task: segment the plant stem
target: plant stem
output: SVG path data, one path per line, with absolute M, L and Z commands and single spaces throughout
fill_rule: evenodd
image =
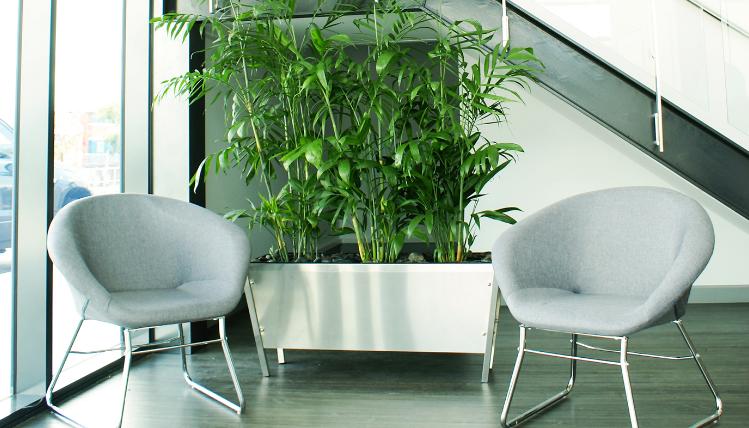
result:
M 352 222 L 355 233 L 357 239 L 357 243 L 360 257 L 362 262 L 369 261 L 367 257 L 366 251 L 364 243 L 364 238 L 362 235 L 361 229 L 356 215 L 352 215 Z

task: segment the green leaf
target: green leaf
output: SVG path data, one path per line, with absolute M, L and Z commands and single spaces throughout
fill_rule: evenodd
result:
M 319 28 L 316 24 L 312 23 L 309 28 L 310 36 L 311 41 L 314 47 L 320 54 L 324 53 L 327 47 L 327 44 Z
M 422 159 L 418 144 L 415 142 L 411 142 L 413 143 L 409 143 L 410 152 L 415 161 L 420 163 Z
M 241 139 L 245 138 L 246 136 L 245 130 L 246 130 L 245 122 L 241 121 L 240 123 L 239 121 L 236 131 L 236 136 Z
M 396 259 L 403 247 L 405 240 L 405 235 L 401 232 L 396 234 L 392 242 L 390 243 L 391 249 L 390 253 L 393 260 Z
M 328 38 L 327 40 L 343 44 L 350 44 L 351 40 L 350 36 L 346 34 L 340 33 L 341 34 L 336 34 Z
M 385 177 L 387 181 L 391 185 L 395 185 L 398 181 L 399 175 L 396 169 L 392 166 L 387 165 L 383 165 L 380 169 Z
M 429 237 L 423 230 L 419 229 L 415 229 L 413 233 L 413 236 L 418 239 L 422 241 L 427 242 L 429 241 Z
M 192 176 L 190 180 L 189 185 L 194 185 L 194 187 L 193 192 L 197 192 L 201 177 L 201 173 L 206 163 L 210 157 L 206 157 L 200 164 L 197 169 L 193 176 Z
M 382 75 L 383 73 L 396 55 L 396 52 L 391 50 L 388 50 L 381 52 L 376 62 L 376 71 L 378 75 Z
M 343 235 L 354 234 L 354 229 L 353 229 L 349 227 L 342 227 L 340 228 L 332 228 L 330 232 L 328 233 L 332 236 L 339 236 Z
M 520 211 L 520 209 L 515 207 L 510 207 L 494 210 L 490 210 L 482 211 L 477 213 L 480 217 L 484 217 L 503 222 L 510 224 L 515 224 L 516 220 L 505 213 L 513 211 Z
M 317 64 L 316 71 L 316 75 L 319 82 L 323 89 L 327 91 L 329 88 L 325 70 L 324 65 L 322 62 Z
M 243 125 L 242 121 L 235 121 L 237 122 L 233 123 L 227 132 L 227 140 L 232 141 L 237 134 L 238 134 L 239 128 L 243 126 Z
M 339 175 L 344 182 L 348 184 L 350 183 L 350 179 L 351 165 L 350 161 L 348 159 L 344 159 L 338 163 L 338 171 Z
M 250 217 L 246 210 L 242 209 L 238 209 L 236 210 L 232 210 L 224 214 L 224 218 L 228 220 L 233 222 L 241 218 L 246 218 Z
M 419 92 L 424 86 L 423 84 L 420 84 L 411 89 L 411 91 L 409 95 L 410 99 L 410 101 L 413 101 L 418 96 Z
M 281 157 L 280 160 L 285 170 L 289 170 L 291 164 L 298 159 L 304 154 L 305 154 L 303 148 L 299 148 L 288 153 Z
M 322 140 L 317 139 L 310 142 L 304 146 L 303 150 L 305 154 L 305 159 L 311 164 L 317 167 L 322 164 Z
M 533 54 L 532 48 L 515 48 L 517 49 L 512 49 L 509 53 L 506 58 L 507 61 L 527 61 L 540 63 L 539 59 Z
M 509 151 L 524 152 L 523 148 L 520 145 L 512 143 L 495 143 L 494 146 L 500 149 Z
M 371 169 L 375 169 L 379 167 L 380 166 L 378 162 L 372 160 L 364 159 L 356 159 L 354 163 L 354 165 L 355 169 L 360 170 Z
M 483 93 L 482 92 L 481 97 L 495 101 L 502 102 L 513 102 L 518 100 L 510 98 L 509 98 L 496 95 L 489 93 Z
M 473 213 L 472 215 L 471 213 L 471 218 L 475 223 L 477 228 L 480 228 L 480 220 L 481 216 L 479 214 L 475 213 Z
M 304 91 L 309 90 L 317 79 L 316 75 L 313 75 L 306 77 L 301 87 L 301 90 Z
M 407 229 L 407 236 L 410 237 L 413 235 L 414 231 L 420 225 L 423 220 L 425 216 L 423 215 L 419 215 L 415 217 L 409 222 Z
M 317 175 L 316 173 L 317 178 L 319 178 L 329 170 L 338 164 L 338 158 L 336 157 L 337 158 L 327 160 L 317 167 Z
M 432 213 L 428 213 L 425 217 L 425 225 L 427 229 L 428 233 L 430 233 L 431 235 L 433 228 L 433 215 Z

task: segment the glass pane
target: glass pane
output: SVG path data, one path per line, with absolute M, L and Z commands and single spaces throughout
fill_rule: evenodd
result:
M 659 48 L 658 52 L 660 59 L 661 76 L 664 86 L 663 96 L 677 102 L 692 101 L 696 107 L 706 108 L 709 104 L 709 100 L 707 68 L 710 53 L 706 44 L 705 25 L 712 25 L 715 21 L 701 10 L 682 0 L 669 0 L 667 1 L 658 1 L 656 10 L 658 27 L 657 31 Z
M 121 186 L 121 111 L 122 95 L 122 0 L 102 0 L 96 1 L 58 0 L 56 14 L 55 55 L 54 204 L 55 213 L 68 203 L 86 196 L 120 192 Z M 79 318 L 73 297 L 62 275 L 55 269 L 53 275 L 53 368 L 59 364 Z M 106 324 L 88 321 L 83 326 L 75 346 L 76 350 L 94 350 L 118 347 L 120 342 L 119 328 Z M 117 351 L 103 354 L 71 355 L 58 388 L 95 370 L 121 356 Z
M 745 0 L 722 0 L 722 14 L 728 18 L 728 20 L 732 25 L 745 33 L 749 31 L 749 3 Z
M 724 47 L 725 61 L 727 114 L 729 123 L 745 133 L 749 134 L 749 84 L 749 15 L 749 1 L 726 0 L 723 5 L 723 12 L 731 25 L 724 27 Z
M 634 68 L 646 76 L 652 75 L 652 47 L 650 9 L 650 0 L 631 0 L 626 2 L 617 0 L 521 0 L 520 5 L 535 14 L 544 13 L 543 18 L 548 24 L 567 35 L 580 44 L 591 50 L 619 67 Z
M 12 338 L 13 292 L 12 274 L 11 270 L 13 253 L 11 246 L 12 224 L 12 197 L 14 186 L 14 167 L 16 108 L 17 78 L 19 1 L 2 1 L 0 5 L 0 17 L 4 17 L 0 26 L 0 38 L 3 42 L 0 47 L 0 95 L 0 133 L 0 400 L 11 396 Z

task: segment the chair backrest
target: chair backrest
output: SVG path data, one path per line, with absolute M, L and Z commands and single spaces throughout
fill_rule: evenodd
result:
M 75 270 L 87 269 L 96 280 L 109 292 L 164 288 L 173 288 L 190 281 L 214 279 L 241 281 L 249 261 L 249 245 L 245 231 L 208 210 L 189 203 L 150 195 L 117 194 L 89 197 L 75 201 L 58 212 L 50 226 L 48 241 L 50 256 L 66 278 L 75 277 Z M 78 285 L 71 280 L 71 286 L 75 289 Z
M 512 279 L 520 288 L 531 287 L 559 288 L 581 293 L 598 293 L 641 296 L 648 296 L 662 281 L 677 258 L 688 258 L 698 275 L 708 262 L 714 248 L 714 237 L 712 224 L 705 210 L 694 200 L 672 190 L 652 187 L 628 187 L 596 191 L 567 198 L 548 207 L 520 222 L 505 233 L 495 245 L 494 257 L 511 271 Z

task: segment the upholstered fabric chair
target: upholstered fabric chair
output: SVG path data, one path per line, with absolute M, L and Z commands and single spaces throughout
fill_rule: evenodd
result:
M 122 400 L 118 426 L 122 424 L 131 358 L 134 354 L 177 348 L 181 350 L 183 375 L 190 386 L 239 413 L 243 411 L 244 401 L 234 368 L 225 332 L 225 316 L 238 305 L 245 285 L 249 260 L 249 243 L 245 231 L 204 208 L 176 200 L 146 195 L 118 194 L 85 198 L 71 203 L 57 213 L 49 229 L 48 240 L 49 255 L 72 289 L 80 319 L 64 357 L 48 389 L 46 398 L 49 407 L 65 420 L 76 424 L 53 404 L 53 391 L 84 320 L 96 320 L 120 326 L 124 333 L 124 368 L 122 376 Z M 238 401 L 234 403 L 193 381 L 187 370 L 185 347 L 221 342 Z M 178 345 L 134 349 L 131 335 L 136 330 L 172 324 L 178 324 Z M 220 339 L 185 344 L 181 323 L 217 319 Z
M 492 256 L 495 278 L 509 309 L 520 325 L 520 339 L 517 358 L 501 416 L 501 425 L 505 427 L 518 425 L 563 400 L 574 386 L 577 360 L 620 366 L 623 378 L 631 425 L 638 426 L 628 369 L 628 355 L 679 360 L 694 360 L 715 399 L 717 408 L 713 414 L 697 423 L 701 426 L 717 421 L 724 409 L 715 387 L 681 320 L 692 285 L 711 257 L 714 245 L 713 226 L 705 210 L 696 201 L 669 189 L 646 187 L 608 189 L 582 194 L 558 202 L 523 220 L 503 234 L 493 247 Z M 528 353 L 570 359 L 571 375 L 568 385 L 559 393 L 508 422 L 507 418 L 524 356 Z M 691 355 L 676 357 L 628 352 L 628 337 L 646 328 L 668 322 L 674 323 L 686 343 Z M 526 334 L 531 328 L 571 334 L 571 348 L 569 356 L 526 348 Z M 613 350 L 590 346 L 578 341 L 578 336 L 591 336 L 619 341 L 618 349 Z M 620 358 L 612 360 L 578 356 L 578 345 L 593 351 L 616 352 Z

